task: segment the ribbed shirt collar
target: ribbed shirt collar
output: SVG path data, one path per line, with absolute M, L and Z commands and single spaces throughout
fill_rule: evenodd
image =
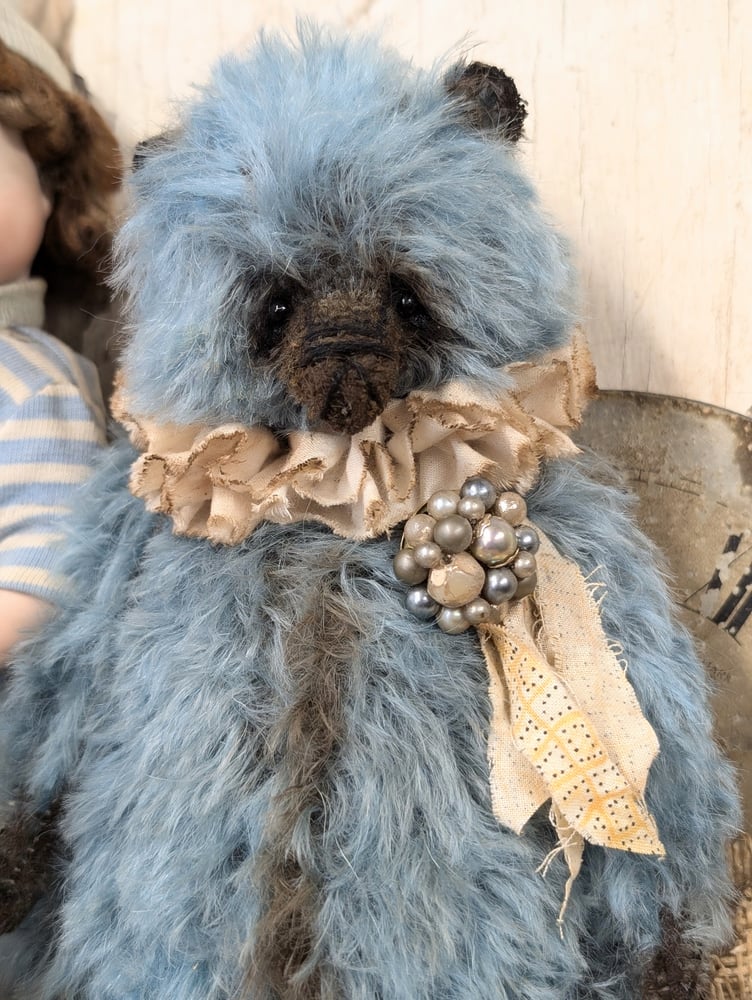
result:
M 44 297 L 46 289 L 46 282 L 40 278 L 31 278 L 0 286 L 0 328 L 15 326 L 26 326 L 41 327 L 44 322 Z

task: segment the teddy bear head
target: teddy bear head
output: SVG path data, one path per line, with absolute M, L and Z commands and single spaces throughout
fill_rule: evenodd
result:
M 343 39 L 302 23 L 296 44 L 264 36 L 248 56 L 221 60 L 210 81 L 185 108 L 175 128 L 140 147 L 132 184 L 134 209 L 117 242 L 118 282 L 129 295 L 133 334 L 125 355 L 125 374 L 132 411 L 177 423 L 243 422 L 275 429 L 321 428 L 354 435 L 378 416 L 390 399 L 459 378 L 485 386 L 501 384 L 499 368 L 562 343 L 571 324 L 571 273 L 564 244 L 539 211 L 534 191 L 517 163 L 514 147 L 521 134 L 526 107 L 504 71 L 478 63 L 418 69 L 370 39 Z

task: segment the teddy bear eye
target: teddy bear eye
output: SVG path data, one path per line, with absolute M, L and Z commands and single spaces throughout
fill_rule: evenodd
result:
M 284 328 L 293 315 L 294 307 L 291 294 L 284 291 L 276 291 L 274 295 L 268 299 L 262 315 L 255 339 L 257 349 L 263 354 L 267 354 L 280 345 Z
M 287 323 L 292 315 L 293 309 L 292 303 L 290 298 L 286 296 L 276 296 L 270 300 L 267 311 L 271 327 L 275 329 L 279 329 Z
M 414 314 L 418 305 L 416 297 L 411 292 L 401 292 L 398 296 L 396 304 L 397 310 L 403 317 L 408 317 Z
M 414 321 L 421 319 L 427 315 L 425 308 L 416 293 L 410 287 L 400 283 L 393 286 L 393 302 L 395 310 L 402 319 Z

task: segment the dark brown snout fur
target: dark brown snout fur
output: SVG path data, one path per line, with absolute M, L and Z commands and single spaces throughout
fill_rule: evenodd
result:
M 286 346 L 280 365 L 280 374 L 293 398 L 304 407 L 312 424 L 337 432 L 356 434 L 378 417 L 394 394 L 400 366 L 401 342 L 399 326 L 387 305 L 377 292 L 354 292 L 336 292 L 310 302 L 296 314 L 290 324 Z

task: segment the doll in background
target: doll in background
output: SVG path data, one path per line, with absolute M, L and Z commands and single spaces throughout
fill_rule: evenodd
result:
M 0 0 L 0 665 L 22 632 L 34 627 L 56 601 L 60 587 L 52 567 L 61 519 L 70 506 L 71 491 L 86 477 L 95 451 L 105 440 L 105 415 L 96 371 L 90 363 L 42 330 L 46 285 L 54 284 L 57 296 L 90 308 L 98 303 L 102 263 L 109 250 L 109 201 L 120 182 L 120 160 L 115 139 L 97 112 L 73 90 L 72 77 L 52 48 L 4 1 Z

